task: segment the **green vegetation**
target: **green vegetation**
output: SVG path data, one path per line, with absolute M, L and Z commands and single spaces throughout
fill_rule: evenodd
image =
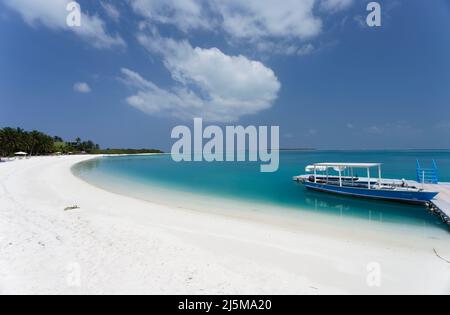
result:
M 10 156 L 17 152 L 21 151 L 29 153 L 31 155 L 38 155 L 47 154 L 53 152 L 53 148 L 54 142 L 53 138 L 40 132 L 36 131 L 28 132 L 23 130 L 19 128 L 15 129 L 11 128 L 4 128 L 0 130 L 0 156 Z
M 94 154 L 130 154 L 153 153 L 163 153 L 158 150 L 152 150 L 142 149 L 138 150 L 130 149 L 113 149 L 101 150 L 100 146 L 92 141 L 82 141 L 79 137 L 73 142 L 66 142 L 60 137 L 52 137 L 41 132 L 37 131 L 28 132 L 20 128 L 2 128 L 0 131 L 0 156 L 6 157 L 8 156 L 12 156 L 17 152 L 25 152 L 31 155 L 47 155 L 59 153 L 60 154 L 77 154 L 81 153 Z
M 107 149 L 105 150 L 96 150 L 92 153 L 95 154 L 155 154 L 164 153 L 164 152 L 159 150 L 153 149 Z

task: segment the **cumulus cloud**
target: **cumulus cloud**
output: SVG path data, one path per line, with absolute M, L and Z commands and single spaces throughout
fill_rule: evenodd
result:
M 260 38 L 298 38 L 303 39 L 313 37 L 320 33 L 322 26 L 322 20 L 314 15 L 313 10 L 318 0 L 283 0 L 282 4 L 277 0 L 248 0 L 244 1 L 238 0 L 229 0 L 225 1 L 217 0 L 130 0 L 136 13 L 144 16 L 154 22 L 174 25 L 185 31 L 193 29 L 215 29 L 219 27 L 233 38 L 254 40 Z
M 201 117 L 208 121 L 227 122 L 238 120 L 241 116 L 254 114 L 271 107 L 276 99 L 281 86 L 274 72 L 260 62 L 250 60 L 243 56 L 228 56 L 216 48 L 206 49 L 191 46 L 189 42 L 157 37 L 148 37 L 141 35 L 138 40 L 151 52 L 161 54 L 164 60 L 164 64 L 170 73 L 175 83 L 170 89 L 163 89 L 145 79 L 139 74 L 128 69 L 122 69 L 123 81 L 134 90 L 135 94 L 127 98 L 127 103 L 149 114 L 161 114 L 174 116 L 185 119 L 189 119 L 193 117 Z
M 81 27 L 69 27 L 66 22 L 66 18 L 69 13 L 66 9 L 70 0 L 4 0 L 4 3 L 11 9 L 19 13 L 27 24 L 34 26 L 42 25 L 54 30 L 66 30 L 71 31 L 90 43 L 95 47 L 101 49 L 101 48 L 122 47 L 126 46 L 124 40 L 118 35 L 114 36 L 107 34 L 104 22 L 97 16 L 91 16 L 84 13 L 81 14 Z
M 74 84 L 73 89 L 75 92 L 82 93 L 90 93 L 92 91 L 90 87 L 87 83 L 83 82 L 78 82 Z

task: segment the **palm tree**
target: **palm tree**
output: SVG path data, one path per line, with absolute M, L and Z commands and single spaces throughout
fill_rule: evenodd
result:
M 24 134 L 23 130 L 19 128 L 15 129 L 11 128 L 2 128 L 0 135 L 0 150 L 3 155 L 11 156 L 14 152 L 19 151 L 23 147 L 24 143 Z

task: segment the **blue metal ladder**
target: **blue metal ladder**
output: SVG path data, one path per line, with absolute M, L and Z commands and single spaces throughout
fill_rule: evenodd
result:
M 420 163 L 418 159 L 417 162 L 417 182 L 424 184 L 439 184 L 438 168 L 435 160 L 432 161 L 432 167 L 430 168 L 423 168 Z

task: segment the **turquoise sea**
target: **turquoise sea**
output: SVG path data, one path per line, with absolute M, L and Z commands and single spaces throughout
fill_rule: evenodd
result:
M 439 168 L 441 181 L 450 182 L 450 151 L 282 151 L 280 155 L 280 170 L 275 173 L 259 173 L 260 163 L 201 162 L 179 163 L 172 161 L 170 155 L 106 157 L 80 163 L 72 169 L 76 175 L 93 184 L 119 193 L 128 194 L 134 189 L 140 191 L 136 197 L 152 200 L 155 187 L 173 193 L 178 204 L 188 203 L 184 196 L 188 195 L 190 199 L 215 198 L 246 202 L 255 205 L 263 205 L 278 211 L 283 208 L 300 212 L 319 212 L 325 215 L 372 220 L 376 220 L 385 224 L 394 223 L 415 226 L 424 226 L 441 229 L 446 229 L 439 219 L 427 212 L 424 207 L 407 205 L 380 201 L 364 200 L 325 194 L 306 190 L 303 186 L 292 181 L 293 176 L 303 174 L 305 166 L 317 162 L 383 162 L 383 178 L 402 178 L 415 180 L 416 159 L 421 160 L 424 165 L 431 165 L 432 158 L 436 160 Z M 365 175 L 361 169 L 361 176 Z

